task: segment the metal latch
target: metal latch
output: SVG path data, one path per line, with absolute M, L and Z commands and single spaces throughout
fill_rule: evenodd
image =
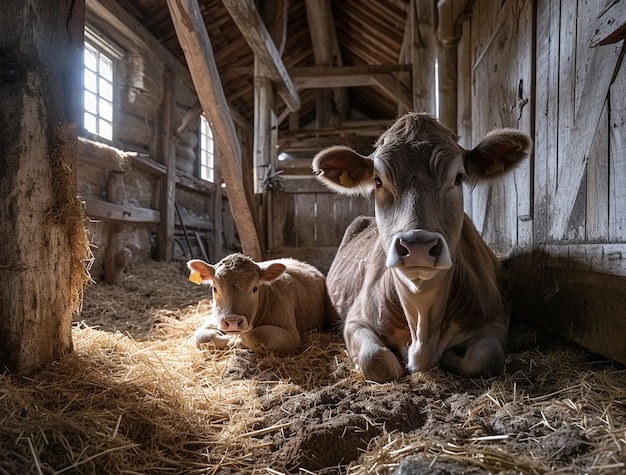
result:
M 7 82 L 14 82 L 20 80 L 22 76 L 22 70 L 17 61 L 14 54 L 10 52 L 4 51 L 0 51 L 0 84 Z

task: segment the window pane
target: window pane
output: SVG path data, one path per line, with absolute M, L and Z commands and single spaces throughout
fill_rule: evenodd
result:
M 84 61 L 85 67 L 91 70 L 95 71 L 97 67 L 97 52 L 85 45 L 84 56 Z
M 93 114 L 97 114 L 97 98 L 96 94 L 93 93 L 88 91 L 85 91 L 84 96 L 84 107 L 86 111 L 91 113 Z
M 112 124 L 106 120 L 100 119 L 99 122 L 99 130 L 98 135 L 106 139 L 112 140 Z
M 102 99 L 100 99 L 99 104 L 99 115 L 104 119 L 110 122 L 112 122 L 113 118 L 113 112 L 112 103 Z
M 100 53 L 100 64 L 99 62 L 100 67 L 99 72 L 102 77 L 112 82 L 113 76 L 113 72 L 112 61 L 107 58 Z
M 88 131 L 95 134 L 97 133 L 96 122 L 96 116 L 88 113 L 84 113 L 84 128 Z
M 113 97 L 113 90 L 112 83 L 106 80 L 101 78 L 99 82 L 99 91 L 98 91 L 101 97 L 109 101 L 112 101 Z
M 88 70 L 85 70 L 84 75 L 84 85 L 86 89 L 90 91 L 96 92 L 98 91 L 97 86 L 97 77 L 96 73 L 93 72 Z

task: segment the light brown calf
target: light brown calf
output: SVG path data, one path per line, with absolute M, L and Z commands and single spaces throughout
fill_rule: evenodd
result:
M 324 325 L 326 293 L 324 275 L 313 266 L 293 259 L 280 259 L 256 263 L 252 259 L 241 254 L 231 254 L 213 266 L 201 260 L 192 260 L 187 263 L 190 270 L 199 274 L 202 283 L 212 285 L 213 299 L 213 311 L 206 323 L 195 331 L 195 341 L 198 348 L 209 342 L 220 348 L 224 348 L 239 339 L 241 346 L 251 349 L 263 348 L 278 352 L 286 352 L 296 350 L 301 346 L 302 336 L 305 332 L 322 329 Z

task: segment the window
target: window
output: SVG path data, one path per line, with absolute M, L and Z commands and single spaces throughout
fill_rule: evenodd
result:
M 215 171 L 214 148 L 214 143 L 213 134 L 210 125 L 203 115 L 200 117 L 200 144 L 199 149 L 200 157 L 200 178 L 211 182 L 215 182 Z
M 108 140 L 113 140 L 113 60 L 103 52 L 90 43 L 85 41 L 84 50 L 84 112 L 83 125 L 85 130 Z

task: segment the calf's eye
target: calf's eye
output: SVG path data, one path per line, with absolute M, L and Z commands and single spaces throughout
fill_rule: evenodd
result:
M 383 185 L 381 177 L 375 176 L 374 179 L 376 187 L 379 188 Z
M 255 293 L 258 291 L 258 287 L 256 285 L 254 288 L 253 286 L 252 292 Z
M 465 175 L 462 173 L 458 173 L 455 178 L 454 185 L 457 186 L 462 185 L 465 179 Z

